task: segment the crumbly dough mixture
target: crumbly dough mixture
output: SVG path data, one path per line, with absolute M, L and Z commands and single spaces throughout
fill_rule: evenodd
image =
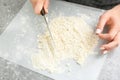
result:
M 92 50 L 94 49 L 98 41 L 98 37 L 95 35 L 94 31 L 91 26 L 90 26 L 80 17 L 71 17 L 59 16 L 61 17 L 57 17 L 52 20 L 49 25 L 54 41 L 52 41 L 50 36 L 47 30 L 45 33 L 46 34 L 40 35 L 38 37 L 39 43 L 38 45 L 40 52 L 37 54 L 32 55 L 32 62 L 34 67 L 41 70 L 46 70 L 50 72 L 62 72 L 65 70 L 59 65 L 63 64 L 60 62 L 63 61 L 67 59 L 72 59 L 78 63 L 81 64 L 83 64 L 88 55 L 89 55 L 95 52 Z M 54 42 L 55 44 L 52 43 Z

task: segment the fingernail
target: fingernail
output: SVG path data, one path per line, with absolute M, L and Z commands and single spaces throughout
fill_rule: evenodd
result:
M 97 29 L 96 31 L 96 35 L 97 34 L 101 33 L 101 29 Z
M 102 52 L 104 53 L 102 54 L 107 54 L 109 52 L 106 50 Z
M 101 46 L 100 50 L 104 50 L 106 48 L 102 47 Z

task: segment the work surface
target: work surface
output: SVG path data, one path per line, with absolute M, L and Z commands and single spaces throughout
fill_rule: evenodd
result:
M 118 55 L 119 55 L 119 53 L 115 53 L 115 52 L 117 52 L 116 50 L 113 55 L 109 55 L 107 60 L 106 60 L 106 62 L 105 62 L 105 68 L 103 68 L 103 71 L 101 72 L 103 74 L 100 76 L 100 79 L 105 79 L 108 80 L 109 79 L 109 80 L 113 80 L 114 79 L 114 80 L 118 80 L 119 79 L 119 73 L 115 74 L 117 72 L 119 71 L 119 63 L 117 61 L 119 61 L 119 56 Z M 105 77 L 102 77 L 102 76 L 105 76 Z M 111 76 L 113 74 L 113 76 Z M 108 72 L 105 71 L 108 71 Z M 111 71 L 111 70 L 113 70 Z M 109 73 L 107 74 L 107 73 Z M 106 75 L 108 75 L 106 76 Z M 109 76 L 107 77 L 107 76 Z M 118 57 L 117 56 L 118 56 Z M 117 62 L 117 63 L 116 62 Z M 107 66 L 108 65 L 108 66 Z M 104 74 L 104 75 L 103 75 Z M 118 76 L 117 76 L 118 75 Z M 109 78 L 110 78 L 110 79 Z

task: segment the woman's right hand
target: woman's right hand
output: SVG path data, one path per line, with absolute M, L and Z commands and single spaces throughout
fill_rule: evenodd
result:
M 44 8 L 46 15 L 48 12 L 48 10 L 49 0 L 31 0 L 32 6 L 33 4 L 34 11 L 36 14 L 40 14 L 40 12 L 42 9 L 43 8 Z
M 103 53 L 106 53 L 111 50 L 119 46 L 120 44 L 120 5 L 118 5 L 113 8 L 107 11 L 103 14 L 102 15 L 100 18 L 98 23 L 96 32 L 101 39 L 109 41 L 107 44 L 103 44 L 100 49 L 101 49 Z M 102 33 L 104 28 L 106 26 L 106 24 L 109 29 L 110 30 L 106 33 Z

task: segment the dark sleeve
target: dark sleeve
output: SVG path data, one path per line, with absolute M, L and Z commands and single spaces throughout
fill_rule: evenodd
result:
M 104 9 L 110 9 L 115 6 L 119 4 L 120 4 L 120 0 L 65 0 L 67 1 L 76 3 L 85 5 L 94 7 Z

